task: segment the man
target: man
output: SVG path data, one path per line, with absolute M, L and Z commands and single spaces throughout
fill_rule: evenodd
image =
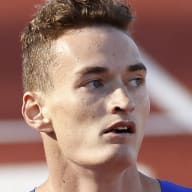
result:
M 147 177 L 137 170 L 136 163 L 138 154 L 144 133 L 144 125 L 149 113 L 150 107 L 149 97 L 146 87 L 146 75 L 147 71 L 136 45 L 127 30 L 133 18 L 130 7 L 111 0 L 51 0 L 40 7 L 34 18 L 26 27 L 21 37 L 23 54 L 23 79 L 24 91 L 22 113 L 24 118 L 28 125 L 38 130 L 41 134 L 44 146 L 49 173 L 49 177 L 46 182 L 33 191 L 38 192 L 145 192 L 192 191 L 172 184 Z

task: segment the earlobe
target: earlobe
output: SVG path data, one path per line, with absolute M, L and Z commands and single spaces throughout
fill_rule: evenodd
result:
M 53 129 L 51 124 L 51 120 L 48 117 L 47 118 L 43 112 L 43 106 L 40 95 L 38 93 L 30 92 L 26 92 L 23 97 L 22 114 L 26 122 L 29 126 L 34 128 L 40 132 L 43 132 L 48 133 L 53 132 Z

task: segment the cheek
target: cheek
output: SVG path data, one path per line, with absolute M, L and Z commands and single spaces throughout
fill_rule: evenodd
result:
M 82 111 L 82 104 L 73 103 L 71 100 L 67 100 L 67 102 L 60 102 L 54 105 L 51 110 L 52 110 L 52 125 L 55 132 L 58 143 L 61 149 L 67 152 L 68 150 L 72 150 L 73 151 L 76 146 L 80 146 L 82 142 L 83 139 L 81 134 L 84 132 L 84 128 L 86 123 L 86 117 L 87 113 L 84 107 Z
M 76 117 L 77 117 L 79 122 L 89 122 L 94 120 L 99 119 L 104 116 L 104 99 L 99 96 L 93 94 L 93 95 L 82 94 L 82 97 L 79 97 L 79 100 L 74 103 L 74 105 L 79 107 L 78 113 L 76 113 Z M 94 123 L 93 121 L 92 123 Z
M 75 96 L 75 97 L 71 94 L 64 98 L 57 98 L 57 99 L 52 105 L 50 109 L 53 118 L 54 128 L 60 129 L 64 129 L 64 127 L 70 127 L 70 129 L 76 129 L 77 125 L 80 129 L 80 124 L 82 128 L 83 127 L 87 126 L 90 122 L 94 123 L 93 120 L 102 116 L 102 102 L 98 100 L 95 98 L 82 95 Z
M 148 116 L 150 112 L 150 101 L 149 96 L 147 92 L 148 91 L 143 91 L 139 93 L 138 93 L 135 98 L 136 110 L 137 111 L 143 116 L 143 118 L 149 117 Z

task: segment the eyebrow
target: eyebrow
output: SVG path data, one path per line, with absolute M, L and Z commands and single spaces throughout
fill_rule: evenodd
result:
M 142 63 L 136 63 L 138 64 L 134 64 L 127 67 L 127 71 L 132 72 L 134 72 L 140 70 L 147 71 L 147 70 L 146 66 Z
M 76 73 L 79 74 L 81 76 L 92 74 L 98 74 L 105 73 L 109 71 L 108 68 L 104 67 L 97 66 L 93 67 L 87 67 L 82 70 Z
M 110 70 L 109 69 L 105 67 L 96 66 L 94 67 L 87 67 L 76 73 L 81 76 L 95 74 L 99 74 L 106 73 Z M 147 71 L 147 70 L 144 64 L 142 63 L 136 63 L 138 64 L 134 64 L 127 67 L 127 71 L 129 72 L 133 72 L 141 70 L 146 71 Z

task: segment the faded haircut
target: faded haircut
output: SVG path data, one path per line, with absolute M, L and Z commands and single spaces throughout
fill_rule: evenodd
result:
M 127 3 L 123 3 L 119 1 L 111 0 L 49 0 L 43 4 L 38 6 L 37 11 L 33 18 L 24 29 L 21 35 L 22 52 L 23 64 L 22 63 L 23 87 L 24 91 L 41 91 L 45 92 L 51 87 L 53 87 L 49 71 L 49 65 L 55 62 L 55 57 L 52 44 L 61 34 L 68 30 L 83 27 L 94 25 L 108 25 L 119 29 L 126 32 L 133 18 L 132 12 L 130 7 Z

